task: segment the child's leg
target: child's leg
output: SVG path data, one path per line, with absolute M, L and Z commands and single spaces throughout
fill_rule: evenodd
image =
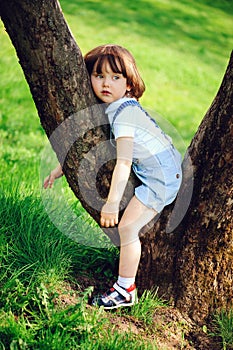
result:
M 129 203 L 118 226 L 121 243 L 120 253 L 119 272 L 119 276 L 127 278 L 131 278 L 136 276 L 137 270 L 141 255 L 141 244 L 139 238 L 139 232 L 141 228 L 151 221 L 157 213 L 156 211 L 147 207 L 134 196 Z
M 93 299 L 93 305 L 104 306 L 104 309 L 112 309 L 124 306 L 131 306 L 137 301 L 136 291 L 136 287 L 134 283 L 141 254 L 141 245 L 138 234 L 141 228 L 154 218 L 157 212 L 144 206 L 136 197 L 133 197 L 128 205 L 118 226 L 121 242 L 120 256 L 118 281 L 113 286 L 110 290 L 101 296 Z

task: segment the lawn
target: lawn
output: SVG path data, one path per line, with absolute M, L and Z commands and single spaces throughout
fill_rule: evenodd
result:
M 118 254 L 117 249 L 107 242 L 97 226 L 82 208 L 69 189 L 64 178 L 58 180 L 54 189 L 48 192 L 42 190 L 42 181 L 46 173 L 41 167 L 48 143 L 14 50 L 1 23 L 0 28 L 0 149 L 1 164 L 0 195 L 0 349 L 70 349 L 184 349 L 195 349 L 195 333 L 178 312 L 157 297 L 156 290 L 146 292 L 138 306 L 130 310 L 107 314 L 102 310 L 94 309 L 87 305 L 92 286 L 101 291 L 115 278 Z M 160 122 L 173 137 L 179 150 L 184 153 L 217 92 L 226 68 L 232 48 L 233 9 L 232 1 L 218 0 L 214 2 L 207 0 L 143 0 L 135 2 L 121 0 L 114 2 L 106 1 L 61 0 L 62 10 L 76 40 L 83 53 L 100 44 L 113 42 L 128 48 L 135 57 L 146 85 L 146 91 L 140 102 L 154 115 L 159 115 Z M 223 310 L 220 314 L 215 315 L 213 324 L 205 326 L 202 336 L 207 342 L 213 332 L 224 350 L 233 346 L 232 321 L 232 312 L 227 313 Z M 52 208 L 54 215 L 48 215 L 46 203 L 51 200 L 59 204 L 59 208 Z M 86 245 L 85 236 L 92 237 L 92 244 Z M 77 218 L 75 225 L 71 218 L 73 214 Z

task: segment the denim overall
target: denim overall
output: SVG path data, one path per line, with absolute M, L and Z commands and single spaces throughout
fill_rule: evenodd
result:
M 154 125 L 157 128 L 161 131 L 161 135 L 165 138 L 169 146 L 163 151 L 142 159 L 133 158 L 132 164 L 132 168 L 137 177 L 139 178 L 142 184 L 135 189 L 135 195 L 144 205 L 157 211 L 158 213 L 162 211 L 164 207 L 174 201 L 180 187 L 182 176 L 181 164 L 182 160 L 181 156 L 172 143 L 170 138 L 162 131 L 156 122 L 141 106 L 136 100 L 128 100 L 121 104 L 116 111 L 113 117 L 110 134 L 110 140 L 112 140 L 113 131 L 112 130 L 114 122 L 121 111 L 128 106 L 136 106 L 141 109 Z

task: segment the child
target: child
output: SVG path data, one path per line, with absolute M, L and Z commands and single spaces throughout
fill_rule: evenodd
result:
M 120 254 L 118 279 L 111 289 L 101 296 L 94 298 L 93 304 L 109 309 L 132 305 L 137 301 L 135 279 L 141 254 L 141 245 L 138 232 L 169 204 L 175 199 L 181 183 L 181 156 L 172 144 L 170 139 L 149 116 L 142 108 L 138 101 L 145 90 L 144 83 L 139 73 L 134 59 L 129 51 L 122 47 L 115 45 L 104 45 L 95 48 L 86 54 L 84 58 L 94 92 L 98 99 L 107 104 L 106 112 L 108 116 L 112 133 L 116 141 L 117 161 L 113 172 L 110 189 L 106 203 L 102 208 L 100 222 L 102 226 L 107 228 L 117 225 L 120 237 Z M 135 194 L 127 206 L 119 223 L 118 219 L 119 207 L 130 173 L 131 167 L 141 181 L 141 185 L 135 189 Z M 45 180 L 44 184 L 45 188 L 52 186 L 54 179 L 62 175 L 62 170 L 59 165 Z

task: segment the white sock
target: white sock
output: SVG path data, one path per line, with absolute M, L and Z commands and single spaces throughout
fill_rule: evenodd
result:
M 126 289 L 128 289 L 133 283 L 134 285 L 135 279 L 134 277 L 130 278 L 126 278 L 124 277 L 118 276 L 118 282 L 117 280 L 118 285 Z

